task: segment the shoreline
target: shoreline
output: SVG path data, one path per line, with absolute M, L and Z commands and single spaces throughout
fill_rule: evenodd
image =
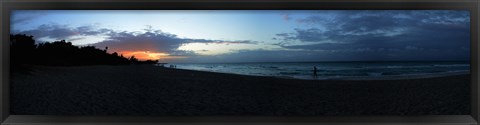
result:
M 394 75 L 378 76 L 374 76 L 362 77 L 364 76 L 356 77 L 345 77 L 337 79 L 334 78 L 330 80 L 406 80 L 419 79 L 434 78 L 451 76 L 466 75 L 470 75 L 470 72 L 468 71 L 461 71 L 459 72 L 448 72 L 434 73 L 416 74 L 398 75 Z M 328 78 L 327 80 L 329 80 Z
M 470 98 L 469 93 L 470 75 L 458 75 L 432 78 L 393 80 L 305 80 L 231 74 L 167 68 L 145 65 L 111 66 L 103 66 L 60 67 L 42 66 L 29 66 L 31 73 L 13 73 L 11 79 L 11 107 L 12 114 L 19 115 L 86 115 L 157 116 L 297 116 L 331 116 L 366 115 L 468 115 L 470 110 Z
M 429 73 L 415 74 L 395 75 L 391 75 L 371 76 L 333 76 L 325 77 L 319 76 L 316 78 L 300 78 L 292 76 L 274 76 L 254 75 L 236 73 L 220 72 L 201 70 L 188 69 L 178 68 L 172 68 L 170 69 L 175 69 L 191 71 L 195 71 L 213 73 L 220 73 L 224 74 L 241 75 L 246 76 L 261 77 L 265 77 L 278 78 L 285 79 L 306 80 L 311 80 L 315 81 L 320 80 L 347 80 L 345 81 L 352 80 L 356 80 L 354 81 L 361 80 L 405 80 L 418 79 L 433 78 L 450 76 L 465 75 L 469 75 L 471 71 L 463 71 L 449 72 Z M 161 67 L 164 68 L 170 68 L 168 67 Z M 314 77 L 313 75 L 310 77 Z

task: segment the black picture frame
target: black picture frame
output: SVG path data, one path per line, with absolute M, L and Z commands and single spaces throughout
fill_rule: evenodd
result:
M 221 125 L 228 124 L 233 125 L 244 124 L 267 125 L 277 124 L 282 125 L 331 124 L 426 124 L 477 125 L 480 118 L 479 99 L 479 53 L 478 49 L 480 40 L 478 38 L 480 4 L 478 0 L 136 0 L 134 1 L 128 0 L 23 0 L 4 0 L 0 2 L 0 10 L 2 21 L 0 26 L 1 30 L 0 37 L 2 41 L 0 45 L 0 57 L 2 60 L 0 80 L 1 82 L 0 91 L 0 121 L 2 125 L 37 124 L 86 124 L 90 125 L 103 124 L 168 124 L 183 125 L 200 124 Z M 9 96 L 10 92 L 9 75 L 9 45 L 10 21 L 10 12 L 13 10 L 185 10 L 190 10 L 302 10 L 366 10 L 405 10 L 452 9 L 469 10 L 471 17 L 471 55 L 471 111 L 471 115 L 421 116 L 361 116 L 335 117 L 331 116 L 305 117 L 197 117 L 139 117 L 105 116 L 63 116 L 11 115 L 9 110 L 10 106 Z

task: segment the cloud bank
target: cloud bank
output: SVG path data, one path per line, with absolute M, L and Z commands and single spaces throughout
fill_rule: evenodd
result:
M 204 51 L 213 51 L 211 50 L 186 49 L 182 50 L 178 49 L 180 46 L 188 44 L 205 44 L 229 46 L 242 45 L 254 45 L 259 42 L 247 40 L 230 41 L 218 40 L 201 39 L 179 38 L 177 35 L 164 32 L 160 30 L 155 30 L 147 26 L 144 32 L 132 31 L 115 31 L 111 29 L 103 28 L 99 29 L 92 25 L 76 27 L 71 27 L 67 25 L 49 24 L 43 24 L 35 29 L 18 32 L 20 34 L 26 34 L 34 36 L 37 38 L 37 42 L 42 42 L 45 38 L 55 40 L 61 40 L 74 41 L 72 42 L 84 40 L 83 37 L 92 36 L 105 36 L 105 39 L 84 45 L 90 45 L 95 46 L 98 48 L 104 48 L 108 47 L 108 52 L 116 52 L 128 56 L 134 56 L 146 59 L 148 55 L 156 57 L 150 59 L 161 58 L 167 58 L 171 59 L 180 58 L 184 58 L 188 56 L 192 56 L 201 55 Z M 225 50 L 221 52 L 225 53 L 230 53 L 235 51 Z
M 64 39 L 80 45 L 93 45 L 99 48 L 109 47 L 108 52 L 119 52 L 128 56 L 136 54 L 145 58 L 152 57 L 170 59 L 164 61 L 181 62 L 266 62 L 279 61 L 283 62 L 300 61 L 352 61 L 375 60 L 469 60 L 470 52 L 470 15 L 468 11 L 441 10 L 364 10 L 346 11 L 334 10 L 330 11 L 322 10 L 307 16 L 295 16 L 295 12 L 283 12 L 278 15 L 282 18 L 274 18 L 289 23 L 297 23 L 298 27 L 292 27 L 291 31 L 278 32 L 273 36 L 271 41 L 241 40 L 220 40 L 181 38 L 174 34 L 167 33 L 149 26 L 143 31 L 118 31 L 108 28 L 102 28 L 96 25 L 87 25 L 75 27 L 52 23 L 40 25 L 33 29 L 11 32 L 32 35 L 40 42 Z M 26 22 L 35 17 L 24 16 L 15 20 L 19 22 Z M 208 33 L 208 28 L 203 30 Z
M 274 40 L 280 41 L 276 44 L 286 48 L 318 51 L 336 53 L 335 55 L 352 55 L 347 58 L 353 59 L 357 57 L 361 57 L 366 59 L 370 58 L 378 60 L 420 60 L 424 59 L 437 60 L 469 60 L 470 28 L 470 20 L 468 11 L 331 11 L 310 16 L 306 18 L 297 20 L 298 23 L 303 24 L 313 25 L 312 27 L 294 29 L 294 32 L 282 33 L 275 34 Z

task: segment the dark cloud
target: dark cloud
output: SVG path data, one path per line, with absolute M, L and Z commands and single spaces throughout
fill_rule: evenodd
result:
M 182 56 L 189 55 L 194 55 L 194 52 L 188 52 L 181 50 L 177 50 L 181 45 L 189 43 L 194 43 L 217 44 L 255 44 L 258 42 L 252 41 L 226 41 L 218 40 L 198 39 L 180 38 L 173 34 L 163 32 L 159 30 L 147 30 L 143 33 L 133 32 L 122 31 L 124 32 L 111 32 L 107 35 L 109 36 L 107 40 L 93 44 L 92 45 L 103 48 L 108 46 L 111 50 L 116 51 L 153 51 L 157 52 L 168 53 L 172 55 Z
M 111 33 L 108 39 L 104 41 L 97 43 L 93 44 L 94 46 L 101 47 L 107 46 L 115 51 L 126 51 L 124 50 L 133 51 L 154 51 L 159 52 L 170 53 L 176 50 L 181 44 L 196 41 L 192 39 L 185 39 L 177 38 L 176 35 L 160 32 L 153 32 L 149 31 L 144 33 L 127 32 L 125 31 L 123 32 L 115 32 Z M 204 41 L 203 39 L 198 41 Z
M 16 33 L 22 34 L 26 34 L 34 36 L 37 39 L 46 37 L 49 38 L 59 40 L 78 40 L 78 38 L 70 38 L 73 36 L 92 36 L 104 34 L 113 32 L 112 30 L 108 29 L 98 29 L 91 25 L 86 26 L 82 26 L 73 28 L 68 25 L 50 24 L 44 24 L 39 26 L 35 29 L 23 31 L 17 31 Z
M 359 56 L 363 58 L 372 57 L 379 59 L 391 58 L 400 59 L 460 59 L 462 60 L 469 59 L 469 50 L 463 48 L 469 48 L 470 38 L 469 13 L 466 11 L 340 11 L 335 13 L 334 16 L 318 16 L 314 15 L 298 21 L 297 22 L 317 25 L 310 28 L 302 29 L 297 29 L 290 33 L 281 33 L 277 34 L 274 40 L 280 40 L 279 44 L 286 48 L 308 50 L 319 50 L 346 54 L 350 52 L 351 58 Z M 321 41 L 333 41 L 334 42 L 324 43 Z M 301 44 L 302 42 L 311 44 Z

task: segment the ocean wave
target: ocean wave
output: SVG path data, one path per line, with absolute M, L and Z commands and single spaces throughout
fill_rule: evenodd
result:
M 383 72 L 368 72 L 368 74 L 367 72 L 368 76 L 382 76 L 383 74 Z
M 436 64 L 432 65 L 414 65 L 416 66 L 410 65 L 397 65 L 381 66 L 366 66 L 362 67 L 363 69 L 367 69 L 384 68 L 394 69 L 403 68 L 425 68 L 442 67 L 466 67 L 471 65 L 468 64 Z
M 386 69 L 384 68 L 391 69 L 396 69 L 411 68 L 429 68 L 434 66 L 432 65 L 428 65 L 412 66 L 407 66 L 395 65 L 392 65 L 388 66 L 365 66 L 361 68 L 364 69 Z
M 302 73 L 299 72 L 279 72 L 279 74 L 284 75 L 297 75 Z
M 342 65 L 337 64 L 327 65 L 317 65 L 317 74 L 318 78 L 327 78 L 334 77 L 332 78 L 363 77 L 370 77 L 374 78 L 385 77 L 394 77 L 413 76 L 429 74 L 455 73 L 462 72 L 468 72 L 469 68 L 465 66 L 470 66 L 469 64 L 451 63 L 436 63 L 424 64 L 426 63 L 418 64 L 411 64 L 407 63 L 403 65 L 401 64 L 395 63 L 393 64 L 369 65 L 360 64 Z M 265 65 L 249 64 L 241 65 L 237 64 L 207 65 L 204 64 L 200 65 L 178 65 L 178 68 L 183 69 L 187 69 L 217 72 L 237 74 L 260 76 L 279 76 L 300 77 L 304 79 L 313 79 L 313 65 L 297 65 L 293 64 L 291 65 L 279 64 Z
M 432 66 L 441 67 L 466 67 L 471 65 L 468 64 L 444 64 L 446 65 L 442 64 L 437 64 L 439 65 L 434 65 Z

